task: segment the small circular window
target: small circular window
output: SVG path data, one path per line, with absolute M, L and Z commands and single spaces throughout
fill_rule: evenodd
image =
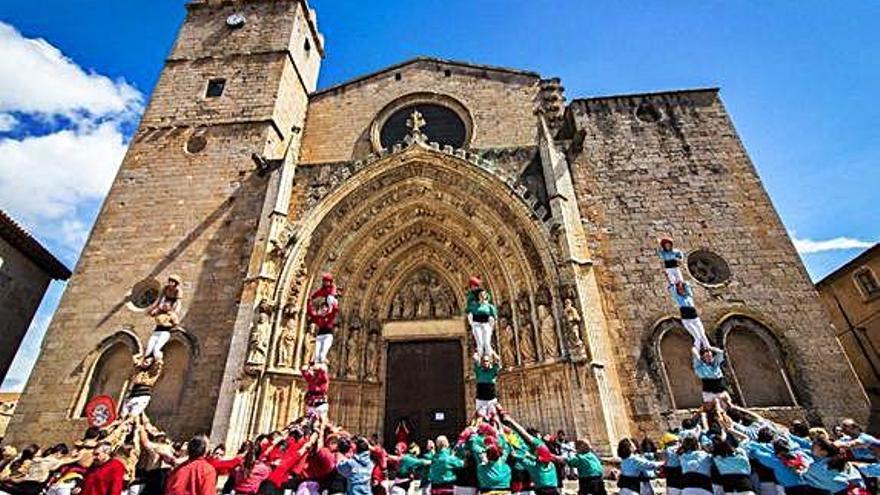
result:
M 717 285 L 725 283 L 730 279 L 731 275 L 730 267 L 724 258 L 713 252 L 706 250 L 698 250 L 689 254 L 687 258 L 687 267 L 692 277 L 702 284 L 711 285 Z
M 143 310 L 149 307 L 156 302 L 159 297 L 160 292 L 162 288 L 161 284 L 156 278 L 147 278 L 138 282 L 132 287 L 129 302 L 133 309 Z
M 389 148 L 398 143 L 402 142 L 411 131 L 406 122 L 414 111 L 419 111 L 425 123 L 421 130 L 427 137 L 428 141 L 433 141 L 443 145 L 450 145 L 458 149 L 465 145 L 467 130 L 465 123 L 455 111 L 445 106 L 428 103 L 419 103 L 403 107 L 395 111 L 384 122 L 379 133 L 380 143 L 383 148 Z

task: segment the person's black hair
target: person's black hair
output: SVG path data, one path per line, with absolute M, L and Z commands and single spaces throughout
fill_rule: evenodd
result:
M 791 447 L 787 439 L 783 438 L 778 438 L 772 442 L 775 454 L 787 457 L 791 455 Z
M 658 450 L 657 444 L 650 438 L 646 437 L 642 440 L 640 447 L 640 451 L 643 453 L 656 453 Z
M 684 418 L 681 422 L 681 428 L 685 430 L 689 430 L 695 428 L 697 425 L 697 420 L 694 418 Z
M 810 429 L 808 424 L 804 422 L 799 420 L 794 420 L 790 426 L 791 433 L 799 437 L 805 438 L 809 437 L 809 431 Z
M 34 458 L 40 449 L 39 445 L 35 444 L 31 444 L 23 448 L 19 456 L 19 460 L 30 460 Z
M 290 433 L 289 436 L 293 438 L 294 440 L 299 441 L 304 435 L 302 430 L 298 428 L 294 428 Z
M 679 454 L 684 453 L 696 451 L 700 449 L 699 441 L 696 436 L 692 435 L 685 435 L 681 440 L 681 445 L 679 449 Z
M 362 437 L 357 437 L 354 442 L 355 443 L 356 453 L 362 453 L 370 450 L 370 445 L 366 438 Z
M 769 443 L 773 442 L 776 437 L 775 431 L 771 427 L 766 426 L 759 429 L 757 433 L 757 442 L 762 443 Z
M 617 447 L 617 456 L 622 459 L 627 459 L 633 454 L 634 446 L 631 440 L 627 438 L 623 438 L 625 439 L 620 440 Z
M 827 438 L 819 436 L 813 441 L 813 445 L 825 451 L 828 459 L 827 466 L 831 469 L 842 472 L 846 469 L 847 461 L 845 451 L 837 446 Z
M 83 440 L 96 440 L 100 437 L 101 433 L 101 429 L 92 425 L 91 427 L 87 428 L 83 436 Z
M 533 427 L 526 427 L 526 432 L 530 435 L 534 437 L 539 437 L 541 436 L 540 431 Z
M 204 457 L 207 451 L 208 443 L 207 438 L 203 435 L 196 435 L 189 440 L 187 444 L 187 452 L 189 459 L 194 459 Z
M 54 453 L 59 454 L 63 456 L 65 456 L 69 454 L 69 447 L 64 443 L 60 443 L 58 444 L 57 444 L 53 447 L 54 451 Z
M 251 473 L 258 459 L 259 454 L 259 450 L 252 445 L 250 445 L 248 449 L 244 452 L 242 466 L 244 473 L 244 478 L 250 477 Z M 241 452 L 238 454 L 241 455 Z
M 712 455 L 719 457 L 729 457 L 733 455 L 735 451 L 731 444 L 720 437 L 714 437 L 712 444 Z
M 349 438 L 343 437 L 338 440 L 337 445 L 337 451 L 341 454 L 345 455 L 351 450 L 352 444 Z

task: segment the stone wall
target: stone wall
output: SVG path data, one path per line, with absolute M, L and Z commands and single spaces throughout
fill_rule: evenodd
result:
M 48 274 L 5 240 L 0 239 L 0 382 L 5 376 L 26 333 L 51 279 Z
M 653 252 L 659 235 L 673 234 L 679 248 L 686 252 L 701 248 L 711 250 L 726 259 L 733 277 L 728 282 L 711 288 L 692 281 L 698 306 L 710 337 L 717 340 L 716 328 L 727 314 L 746 314 L 765 324 L 780 342 L 795 395 L 813 420 L 834 421 L 845 415 L 864 419 L 867 412 L 864 393 L 854 376 L 800 260 L 749 159 L 715 90 L 575 100 L 569 109 L 564 137 L 571 138 L 570 161 L 580 208 L 605 301 L 609 326 L 632 414 L 640 428 L 656 431 L 663 427 L 660 414 L 668 411 L 670 402 L 653 353 L 656 323 L 666 317 L 677 317 L 677 309 L 667 291 L 662 265 Z
M 503 148 L 535 145 L 537 140 L 536 119 L 533 112 L 539 92 L 539 76 L 535 74 L 444 63 L 440 61 L 420 59 L 354 82 L 311 95 L 300 161 L 306 163 L 343 162 L 361 158 L 373 151 L 370 141 L 370 127 L 377 114 L 387 105 L 408 94 L 424 92 L 451 96 L 467 108 L 473 120 L 472 148 Z

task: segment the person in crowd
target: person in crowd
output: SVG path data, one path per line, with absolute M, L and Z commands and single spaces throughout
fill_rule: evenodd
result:
M 151 432 L 147 427 L 140 429 L 140 440 L 143 453 L 140 466 L 143 474 L 144 487 L 139 495 L 163 495 L 165 484 L 168 474 L 177 462 L 172 444 L 164 432 L 155 430 Z
M 692 286 L 687 282 L 681 281 L 669 286 L 670 293 L 679 308 L 681 321 L 682 325 L 692 338 L 694 347 L 701 349 L 706 348 L 710 346 L 703 324 L 696 309 L 694 300 Z
M 162 360 L 163 356 L 162 350 L 171 338 L 171 332 L 180 325 L 181 299 L 181 276 L 171 274 L 168 278 L 166 285 L 162 288 L 160 296 L 147 312 L 155 320 L 155 327 L 147 343 L 146 349 L 142 357 L 144 359 L 151 357 L 157 360 Z
M 84 476 L 81 490 L 79 495 L 119 495 L 123 492 L 126 468 L 121 460 L 113 456 L 113 446 L 106 442 L 100 442 L 95 449 L 93 461 Z
M 781 487 L 786 495 L 811 495 L 812 490 L 804 476 L 811 462 L 810 458 L 796 448 L 785 437 L 779 436 L 770 444 L 764 444 L 753 442 L 749 442 L 746 447 L 751 458 L 755 459 L 761 465 L 773 470 L 777 486 Z
M 419 470 L 430 465 L 430 461 L 420 458 L 420 450 L 417 444 L 408 445 L 401 443 L 396 446 L 397 455 L 393 457 L 397 465 L 396 474 L 391 491 L 392 495 L 406 495 L 408 492 Z
M 511 417 L 508 413 L 502 411 L 502 420 L 523 439 L 531 449 L 524 459 L 533 487 L 533 491 L 538 495 L 559 495 L 559 481 L 557 475 L 557 464 L 565 464 L 565 459 L 555 455 L 551 452 L 546 442 L 531 434 Z
M 566 463 L 571 467 L 577 469 L 578 483 L 578 495 L 606 495 L 606 491 L 603 479 L 604 477 L 604 470 L 600 459 L 593 451 L 590 442 L 586 439 L 577 439 L 575 443 L 576 452 L 573 456 L 566 459 Z
M 338 444 L 338 437 L 322 419 L 315 428 L 319 433 L 317 441 L 308 454 L 307 461 L 303 477 L 303 481 L 297 491 L 298 495 L 316 495 L 329 488 L 337 464 L 336 451 Z
M 713 462 L 719 474 L 722 487 L 725 495 L 755 495 L 755 489 L 751 474 L 751 463 L 747 452 L 741 447 L 734 447 L 724 435 L 714 437 L 712 446 Z
M 723 374 L 722 365 L 724 361 L 724 353 L 721 349 L 709 346 L 701 348 L 692 348 L 694 372 L 701 381 L 702 387 L 702 400 L 705 408 L 711 409 L 716 403 L 720 403 L 723 409 L 729 407 L 731 401 L 727 389 L 726 381 Z
M 217 474 L 215 469 L 206 458 L 208 447 L 208 438 L 202 435 L 198 435 L 191 438 L 186 445 L 187 461 L 173 469 L 168 476 L 166 483 L 165 495 L 216 495 Z
M 856 485 L 864 486 L 863 481 L 857 471 L 848 463 L 845 451 L 826 438 L 819 437 L 813 442 L 811 450 L 813 461 L 806 470 L 804 477 L 808 484 L 815 489 L 829 494 L 845 494 L 851 486 Z
M 262 482 L 267 478 L 272 471 L 271 467 L 259 458 L 259 449 L 251 443 L 246 446 L 243 458 L 242 463 L 233 469 L 230 478 L 233 488 L 235 495 L 256 495 Z
M 295 488 L 296 481 L 295 474 L 303 471 L 307 455 L 311 447 L 317 443 L 319 433 L 310 431 L 306 428 L 295 427 L 289 429 L 286 436 L 280 432 L 275 438 L 281 438 L 272 442 L 272 446 L 267 448 L 263 455 L 264 461 L 273 466 L 272 471 L 259 487 L 259 494 L 264 495 L 283 495 L 285 490 Z
M 341 475 L 345 477 L 347 482 L 347 495 L 372 495 L 371 481 L 374 465 L 371 459 L 371 448 L 369 443 L 364 437 L 357 437 L 352 442 L 346 441 L 339 443 L 338 448 L 343 455 L 347 454 L 353 449 L 353 456 L 340 460 L 337 464 L 337 469 Z
M 501 369 L 500 359 L 483 353 L 478 359 L 475 355 L 474 364 L 474 369 L 476 388 L 476 413 L 487 418 L 492 418 L 497 412 L 498 403 L 496 386 L 498 375 Z
M 618 487 L 621 495 L 638 495 L 641 490 L 641 483 L 644 472 L 655 470 L 662 466 L 662 462 L 650 460 L 638 453 L 636 445 L 631 439 L 625 438 L 618 443 L 617 451 L 617 455 L 620 460 L 620 473 L 618 477 Z
M 453 491 L 453 487 L 456 480 L 456 470 L 461 469 L 464 465 L 464 461 L 453 453 L 450 447 L 450 442 L 446 436 L 440 434 L 435 441 L 437 451 L 433 457 L 428 472 L 428 477 L 431 487 L 431 495 L 452 495 Z
M 431 484 L 429 477 L 429 473 L 431 462 L 436 452 L 436 445 L 434 440 L 428 439 L 425 445 L 425 449 L 420 458 L 425 462 L 416 471 L 416 476 L 419 480 L 419 489 L 421 493 L 420 495 L 430 495 Z
M 494 305 L 488 300 L 488 292 L 481 288 L 476 290 L 476 302 L 468 307 L 467 318 L 472 331 L 473 336 L 476 346 L 475 354 L 478 358 L 481 356 L 496 356 L 492 346 L 492 339 L 497 316 L 497 311 Z
M 843 434 L 837 441 L 837 446 L 849 449 L 852 454 L 853 460 L 857 462 L 872 463 L 878 461 L 871 448 L 880 445 L 880 440 L 864 431 L 862 427 L 855 421 L 850 418 L 842 420 L 839 426 Z
M 680 449 L 679 436 L 671 431 L 668 431 L 661 436 L 660 441 L 660 447 L 661 453 L 664 463 L 663 470 L 666 481 L 666 489 L 667 495 L 680 495 L 682 488 L 682 471 L 680 459 L 678 454 Z
M 684 257 L 682 252 L 674 247 L 673 240 L 669 237 L 663 237 L 659 239 L 659 246 L 656 252 L 663 264 L 669 286 L 673 286 L 680 282 L 684 281 L 680 267 Z
M 328 370 L 326 364 L 320 363 L 316 363 L 310 366 L 302 368 L 301 373 L 307 385 L 307 390 L 304 398 L 308 414 L 318 418 L 325 419 L 329 410 L 328 398 L 329 384 L 329 379 Z

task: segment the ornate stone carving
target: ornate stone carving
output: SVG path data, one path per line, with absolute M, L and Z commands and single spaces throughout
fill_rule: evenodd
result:
M 368 325 L 369 330 L 367 340 L 365 356 L 365 367 L 364 378 L 368 381 L 378 381 L 379 368 L 381 357 L 379 347 L 381 335 L 381 330 L 379 322 L 375 319 L 371 319 Z
M 530 303 L 527 295 L 521 295 L 518 300 L 517 307 L 519 318 L 519 348 L 523 364 L 532 363 L 537 362 L 537 352 L 536 348 L 534 327 L 532 322 L 530 308 Z
M 387 317 L 392 320 L 436 318 L 447 318 L 459 313 L 458 304 L 451 287 L 444 283 L 432 270 L 422 269 L 411 275 L 400 287 L 391 302 Z
M 549 360 L 558 356 L 558 349 L 555 328 L 555 321 L 553 315 L 548 306 L 541 304 L 537 304 L 537 315 L 539 323 L 540 337 L 542 348 L 542 352 L 544 360 Z
M 298 322 L 297 318 L 293 317 L 286 320 L 278 337 L 276 345 L 276 366 L 282 368 L 290 368 L 293 366 L 294 352 L 296 341 L 296 326 Z
M 361 349 L 360 344 L 362 331 L 360 319 L 355 316 L 350 323 L 345 344 L 345 364 L 339 368 L 342 375 L 348 378 L 357 378 L 359 374 L 360 368 Z
M 573 359 L 581 359 L 586 357 L 580 329 L 582 319 L 578 310 L 574 305 L 571 298 L 564 299 L 564 307 L 563 312 L 565 320 L 564 330 L 564 334 L 567 346 Z
M 267 355 L 271 326 L 269 314 L 260 311 L 258 314 L 250 332 L 246 365 L 249 371 L 256 372 L 267 362 Z

